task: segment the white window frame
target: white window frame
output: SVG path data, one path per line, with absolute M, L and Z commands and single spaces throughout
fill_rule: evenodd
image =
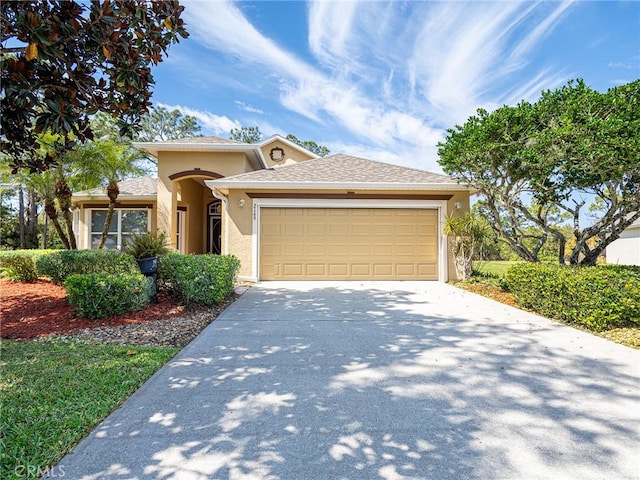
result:
M 396 209 L 433 209 L 438 211 L 438 280 L 446 283 L 448 276 L 447 236 L 443 232 L 443 227 L 447 213 L 447 200 L 388 200 L 366 199 L 335 199 L 331 200 L 321 199 L 253 198 L 253 206 L 252 259 L 252 277 L 246 280 L 257 281 L 260 277 L 259 265 L 260 261 L 259 253 L 260 237 L 261 208 L 282 208 L 373 208 Z
M 176 216 L 176 247 L 180 253 L 185 253 L 186 237 L 186 218 L 187 210 L 178 209 Z
M 122 233 L 121 224 L 122 220 L 121 211 L 145 211 L 147 215 L 147 224 L 146 231 L 151 231 L 151 217 L 149 208 L 128 208 L 124 207 L 119 207 L 114 209 L 114 215 L 117 219 L 117 231 L 109 234 L 117 234 L 116 249 L 121 250 L 123 246 L 122 243 Z M 95 234 L 101 234 L 102 232 L 96 232 L 92 231 L 92 213 L 95 211 L 107 211 L 108 207 L 99 207 L 97 208 L 90 208 L 86 210 L 86 215 L 85 222 L 87 226 L 88 238 L 87 248 L 91 249 L 93 248 L 92 241 L 92 236 Z

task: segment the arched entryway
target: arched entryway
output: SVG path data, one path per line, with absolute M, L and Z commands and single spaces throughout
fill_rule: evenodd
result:
M 221 201 L 213 197 L 211 190 L 203 182 L 208 179 L 221 178 L 218 173 L 195 169 L 174 174 L 168 177 L 172 182 L 173 201 L 172 230 L 176 246 L 181 252 L 197 254 L 208 253 L 221 254 L 222 221 L 222 208 Z

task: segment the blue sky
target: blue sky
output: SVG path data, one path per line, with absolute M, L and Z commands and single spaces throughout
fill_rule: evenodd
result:
M 479 107 L 491 109 L 501 105 L 536 99 L 542 90 L 557 88 L 573 78 L 581 77 L 592 87 L 601 91 L 640 78 L 640 1 L 609 1 L 479 2 L 285 1 L 239 2 L 183 0 L 189 38 L 170 48 L 168 59 L 155 69 L 154 103 L 197 117 L 205 134 L 227 137 L 233 127 L 258 125 L 265 135 L 291 133 L 304 140 L 314 140 L 333 151 L 438 172 L 436 143 L 444 139 L 447 128 L 463 123 Z

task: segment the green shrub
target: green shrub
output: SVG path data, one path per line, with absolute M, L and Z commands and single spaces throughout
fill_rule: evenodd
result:
M 151 296 L 151 286 L 148 280 L 142 274 L 74 274 L 66 278 L 64 285 L 67 291 L 67 298 L 70 304 L 76 307 L 76 316 L 94 319 L 120 315 L 145 308 L 150 302 Z
M 37 259 L 36 266 L 39 275 L 49 277 L 54 283 L 62 284 L 68 276 L 75 274 L 94 274 L 140 273 L 135 261 L 132 257 L 117 250 L 105 249 L 91 249 L 89 250 L 63 250 L 52 252 Z
M 122 250 L 136 259 L 141 259 L 159 256 L 169 253 L 168 239 L 165 232 L 158 233 L 150 232 L 136 233 L 131 237 Z
M 187 255 L 174 253 L 159 258 L 158 279 L 161 285 L 172 293 L 177 294 L 185 305 L 195 304 L 214 305 L 225 299 L 233 290 L 240 263 L 235 256 L 203 255 Z
M 595 331 L 600 331 L 631 324 L 640 325 L 640 268 L 616 265 L 587 267 L 574 267 L 546 264 L 521 263 L 513 266 L 506 273 L 504 283 L 508 290 L 512 292 L 517 303 L 523 307 L 530 308 L 543 315 L 571 322 L 579 323 Z
M 0 251 L 0 269 L 3 275 L 9 277 L 12 281 L 21 282 L 32 282 L 38 279 L 38 274 L 36 266 L 36 259 L 53 251 L 50 250 L 13 250 L 9 251 Z

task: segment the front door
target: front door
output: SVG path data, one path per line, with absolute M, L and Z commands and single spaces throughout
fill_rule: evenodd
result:
M 208 230 L 207 231 L 207 253 L 217 254 L 221 254 L 221 235 L 222 231 L 221 212 L 221 200 L 216 200 L 208 204 L 207 211 Z

